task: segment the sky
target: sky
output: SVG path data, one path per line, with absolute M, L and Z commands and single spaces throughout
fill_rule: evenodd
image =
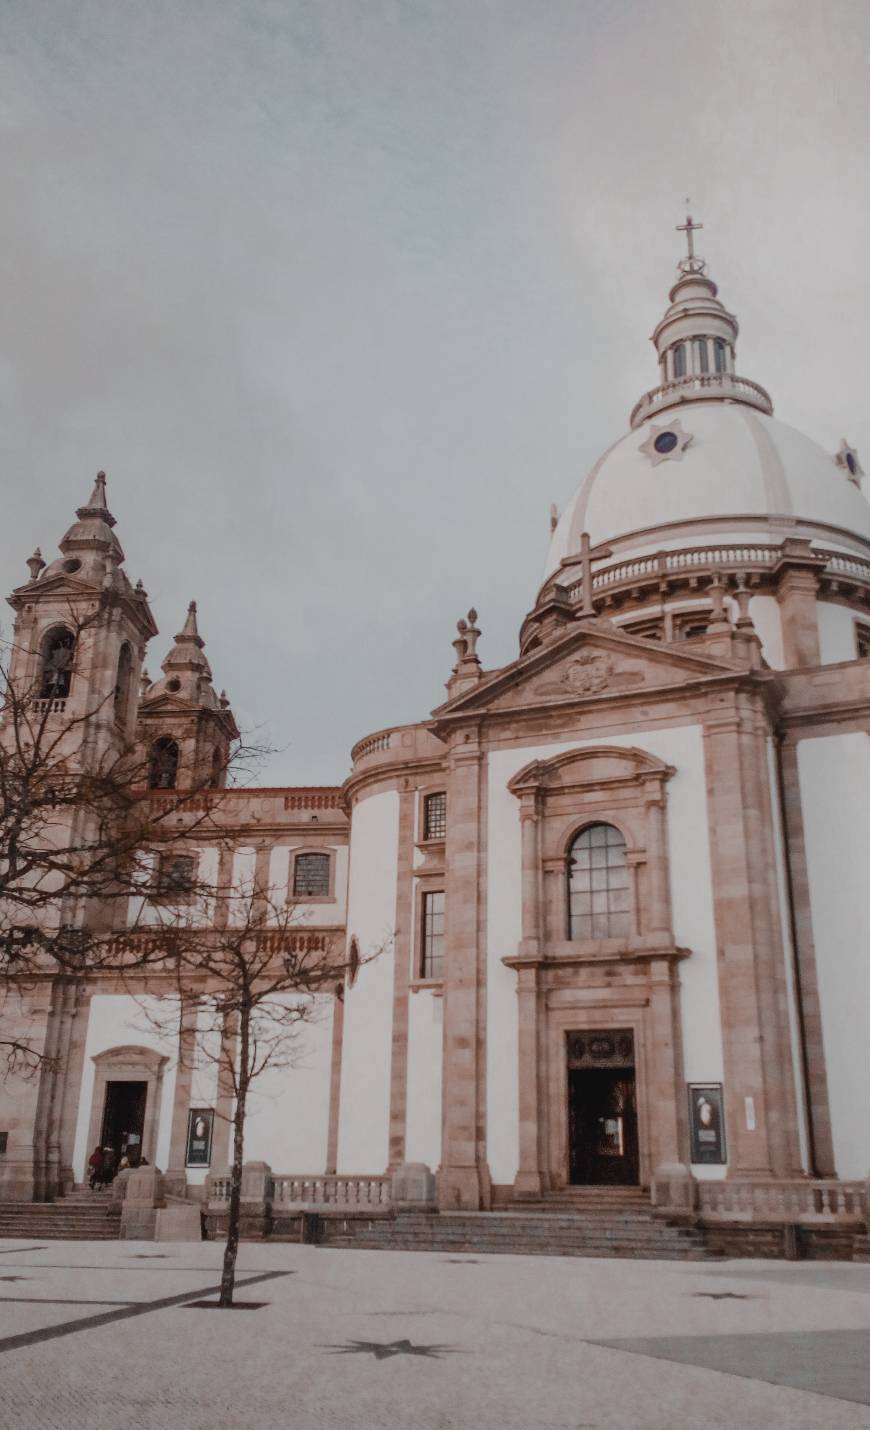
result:
M 226 686 L 239 722 L 275 749 L 262 783 L 340 783 L 355 740 L 382 727 L 422 719 L 445 698 L 457 618 L 477 607 L 484 667 L 508 663 L 544 572 L 551 502 L 564 507 L 594 460 L 624 432 L 635 399 L 658 381 L 650 335 L 674 278 L 687 195 L 704 230 L 695 242 L 741 325 L 737 370 L 770 390 L 777 413 L 834 451 L 845 436 L 870 465 L 870 285 L 870 9 L 865 0 L 708 5 L 671 0 L 0 0 L 0 482 L 0 573 L 8 591 L 27 577 L 24 561 L 38 543 L 48 560 L 102 467 L 131 579 L 143 578 L 160 630 L 147 655 L 153 679 L 194 597 L 217 687 Z

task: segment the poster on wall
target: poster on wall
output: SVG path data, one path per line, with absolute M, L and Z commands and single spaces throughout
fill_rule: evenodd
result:
M 726 1160 L 723 1097 L 722 1084 L 688 1084 L 691 1161 L 696 1164 L 725 1164 Z
M 199 1109 L 191 1108 L 189 1112 L 188 1124 L 186 1166 L 191 1167 L 210 1166 L 214 1114 L 213 1109 Z

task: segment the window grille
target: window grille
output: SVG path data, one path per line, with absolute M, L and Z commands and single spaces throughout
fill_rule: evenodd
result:
M 568 862 L 569 908 L 569 938 L 574 939 L 594 939 L 626 936 L 630 930 L 630 886 L 624 838 L 618 829 L 606 824 L 594 824 L 577 835 L 570 848 Z
M 447 806 L 446 793 L 440 792 L 426 796 L 424 808 L 424 839 L 440 840 L 446 838 L 446 810 Z
M 328 897 L 330 890 L 330 855 L 321 853 L 300 854 L 295 858 L 293 896 L 302 897 Z
M 423 894 L 422 915 L 422 949 L 421 976 L 425 979 L 437 980 L 443 978 L 445 907 L 445 891 L 433 891 Z

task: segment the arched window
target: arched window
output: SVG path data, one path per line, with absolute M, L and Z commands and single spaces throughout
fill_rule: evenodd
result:
M 716 339 L 714 342 L 714 360 L 715 370 L 718 374 L 727 372 L 727 351 L 724 339 Z
M 169 737 L 164 736 L 157 739 L 152 745 L 149 758 L 149 787 L 153 789 L 162 789 L 175 788 L 177 779 L 179 756 L 178 744 Z
M 305 853 L 297 855 L 294 866 L 293 893 L 295 897 L 315 897 L 328 898 L 330 891 L 330 855 L 323 853 Z
M 703 338 L 698 338 L 693 341 L 694 358 L 694 366 L 696 374 L 705 374 L 709 371 L 707 339 Z
M 583 829 L 572 842 L 568 855 L 569 935 L 570 939 L 594 939 L 626 936 L 630 930 L 629 877 L 624 838 L 618 829 L 608 824 L 598 823 Z
M 674 348 L 673 355 L 673 370 L 674 378 L 680 378 L 686 375 L 686 352 L 684 344 L 679 344 Z
M 56 627 L 48 632 L 42 643 L 40 674 L 40 699 L 65 699 L 70 691 L 75 645 L 75 637 L 72 631 L 64 627 Z
M 116 722 L 123 726 L 126 725 L 129 713 L 133 681 L 133 660 L 131 647 L 128 642 L 123 642 L 119 655 L 114 696 L 114 715 Z

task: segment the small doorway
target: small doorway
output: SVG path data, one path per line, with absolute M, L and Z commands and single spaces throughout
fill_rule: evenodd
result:
M 148 1084 L 144 1081 L 124 1081 L 107 1081 L 101 1136 L 101 1147 L 113 1149 L 116 1167 L 122 1155 L 127 1155 L 132 1165 L 136 1166 L 141 1158 Z
M 633 1037 L 629 1029 L 596 1033 L 568 1033 L 568 1106 L 570 1182 L 575 1185 L 637 1185 L 639 1181 L 638 1135 Z

